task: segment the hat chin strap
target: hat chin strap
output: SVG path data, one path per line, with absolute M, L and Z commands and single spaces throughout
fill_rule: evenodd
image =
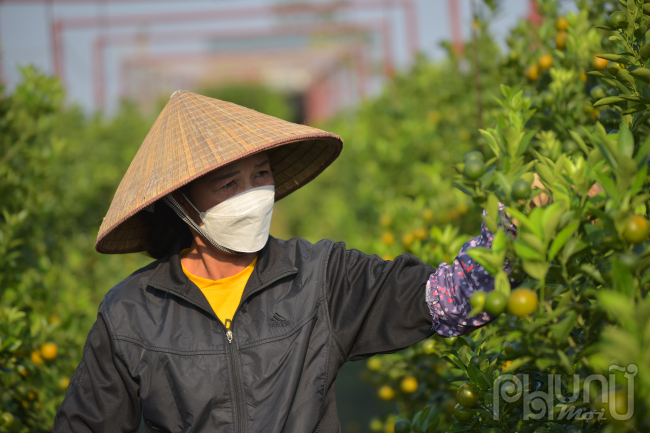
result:
M 184 221 L 191 227 L 196 231 L 205 239 L 216 248 L 221 251 L 228 253 L 228 254 L 239 255 L 243 254 L 243 253 L 232 250 L 219 244 L 204 230 L 191 218 L 187 214 L 185 211 L 171 195 L 169 194 L 163 197 L 163 201 Z

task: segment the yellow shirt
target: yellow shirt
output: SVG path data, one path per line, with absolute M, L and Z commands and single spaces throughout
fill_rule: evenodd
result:
M 212 280 L 193 275 L 182 266 L 183 270 L 189 279 L 197 285 L 209 302 L 212 308 L 220 320 L 225 324 L 231 321 L 236 310 L 240 302 L 245 286 L 252 272 L 257 261 L 257 256 L 252 263 L 239 273 L 229 277 L 217 280 Z M 185 254 L 187 250 L 183 250 L 181 256 Z

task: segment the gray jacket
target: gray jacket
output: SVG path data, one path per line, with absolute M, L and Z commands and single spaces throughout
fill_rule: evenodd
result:
M 345 361 L 363 359 L 375 354 L 398 351 L 432 335 L 432 319 L 425 297 L 425 285 L 435 269 L 406 253 L 391 261 L 345 248 L 344 244 L 326 240 L 313 244 L 299 238 L 283 241 L 270 238 L 259 257 L 228 330 L 217 317 L 199 288 L 188 279 L 182 270 L 178 253 L 157 261 L 134 273 L 108 292 L 99 308 L 97 320 L 90 333 L 83 351 L 83 358 L 72 378 L 66 397 L 56 416 L 53 432 L 135 432 L 144 417 L 146 432 L 340 432 L 336 406 L 334 385 L 337 372 Z

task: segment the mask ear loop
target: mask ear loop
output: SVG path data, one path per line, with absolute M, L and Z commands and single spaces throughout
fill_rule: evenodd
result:
M 170 194 L 169 194 L 162 198 L 164 202 L 185 222 L 215 247 L 221 251 L 231 254 L 236 255 L 244 254 L 220 245 L 201 227 L 197 224 L 196 224 L 194 220 L 188 216 L 184 210 L 176 201 Z M 193 208 L 196 209 L 190 202 Z
M 202 212 L 197 209 L 193 204 L 185 195 L 182 191 L 181 193 L 182 195 L 185 199 L 199 215 L 202 222 L 205 217 L 206 212 Z

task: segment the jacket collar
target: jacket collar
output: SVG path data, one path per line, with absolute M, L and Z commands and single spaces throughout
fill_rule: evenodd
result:
M 209 303 L 201 291 L 186 275 L 183 271 L 180 260 L 180 253 L 182 246 L 179 242 L 170 254 L 162 259 L 148 282 L 152 286 L 180 297 L 214 315 L 215 315 Z M 279 241 L 270 235 L 265 247 L 258 253 L 258 259 L 255 267 L 245 287 L 240 304 L 248 297 L 280 279 L 299 272 L 288 257 Z

